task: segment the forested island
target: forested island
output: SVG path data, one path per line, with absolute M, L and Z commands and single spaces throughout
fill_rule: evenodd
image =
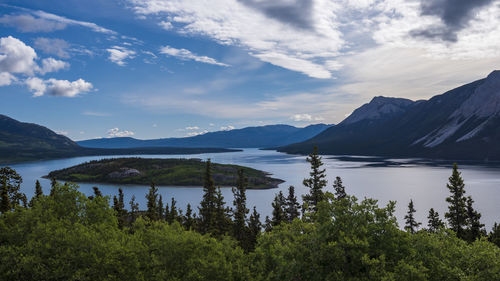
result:
M 91 161 L 67 168 L 50 172 L 46 177 L 48 178 L 72 182 L 124 184 L 134 184 L 149 185 L 153 183 L 157 185 L 168 186 L 202 186 L 204 183 L 204 173 L 206 162 L 196 159 L 166 159 L 134 158 L 116 158 Z M 228 187 L 236 186 L 236 174 L 239 169 L 243 170 L 248 179 L 248 189 L 261 189 L 274 188 L 285 181 L 270 177 L 270 174 L 263 171 L 236 165 L 212 163 L 213 178 L 217 185 Z

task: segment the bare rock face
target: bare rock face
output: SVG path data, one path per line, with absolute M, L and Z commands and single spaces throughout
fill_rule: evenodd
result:
M 350 116 L 340 123 L 345 125 L 355 123 L 359 121 L 365 120 L 369 120 L 378 119 L 396 114 L 405 112 L 414 102 L 408 99 L 400 98 L 395 98 L 379 96 L 373 98 L 369 103 L 365 104 L 359 108 L 354 111 Z
M 133 177 L 140 176 L 142 175 L 140 171 L 136 169 L 134 169 L 123 167 L 125 168 L 120 168 L 120 170 L 109 173 L 107 177 L 112 179 L 123 178 Z

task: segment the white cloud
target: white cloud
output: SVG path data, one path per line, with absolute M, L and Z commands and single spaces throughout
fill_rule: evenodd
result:
M 35 48 L 42 50 L 43 52 L 47 54 L 54 55 L 61 58 L 68 58 L 70 57 L 69 53 L 69 49 L 70 47 L 69 43 L 62 39 L 52 38 L 47 38 L 41 37 L 35 39 L 34 44 Z
M 108 136 L 109 138 L 116 137 L 126 137 L 133 136 L 135 133 L 131 131 L 126 130 L 124 131 L 120 131 L 119 128 L 113 128 L 108 130 Z
M 103 112 L 89 111 L 85 111 L 81 114 L 88 116 L 103 117 L 112 116 L 110 115 L 112 114 Z
M 175 57 L 182 60 L 192 60 L 198 62 L 216 65 L 223 66 L 229 66 L 229 65 L 219 62 L 216 60 L 212 58 L 205 56 L 199 56 L 194 54 L 190 51 L 186 49 L 177 49 L 169 46 L 165 46 L 160 49 L 160 53 L 165 54 L 165 55 Z
M 184 130 L 197 130 L 201 129 L 197 126 L 189 126 L 184 128 L 186 129 Z
M 107 34 L 117 34 L 116 32 L 106 28 L 100 26 L 96 24 L 91 22 L 81 21 L 71 19 L 42 11 L 33 11 L 32 13 L 42 19 L 49 20 L 57 23 L 69 25 L 73 25 L 85 27 L 90 29 L 95 32 Z
M 14 76 L 8 72 L 0 72 L 0 86 L 7 86 L 11 84 L 12 82 L 17 80 L 15 76 Z
M 109 60 L 117 64 L 118 65 L 123 66 L 126 64 L 125 60 L 128 59 L 134 58 L 136 53 L 135 51 L 127 49 L 127 48 L 120 46 L 113 46 L 112 48 L 106 49 L 109 53 Z
M 35 61 L 37 59 L 37 55 L 34 49 L 29 46 L 25 44 L 20 40 L 11 36 L 0 38 L 0 72 L 19 73 L 30 75 L 32 75 L 38 67 Z
M 234 130 L 235 128 L 234 126 L 230 125 L 226 126 L 221 126 L 220 129 L 222 131 L 227 131 Z
M 42 66 L 38 71 L 39 73 L 44 74 L 50 72 L 55 72 L 60 70 L 69 68 L 69 63 L 51 58 L 47 58 L 42 60 Z
M 299 122 L 308 121 L 321 121 L 324 119 L 320 117 L 313 117 L 312 115 L 308 114 L 295 114 L 290 117 L 293 121 Z
M 171 30 L 173 27 L 172 23 L 167 21 L 162 21 L 158 24 L 164 29 L 167 30 Z
M 201 135 L 208 133 L 208 130 L 203 130 L 205 131 L 194 132 L 190 132 L 185 135 L 188 137 L 189 137 Z
M 37 17 L 37 19 L 31 15 L 27 14 L 23 14 L 21 15 L 5 15 L 0 18 L 0 23 L 8 26 L 13 27 L 22 32 L 49 32 L 66 28 L 66 24 L 59 22 L 52 21 Z
M 91 91 L 93 89 L 93 85 L 90 83 L 85 81 L 81 78 L 75 81 L 61 80 L 53 79 L 43 80 L 39 78 L 33 77 L 25 80 L 25 83 L 32 92 L 34 96 L 40 96 L 45 95 L 67 97 L 75 97 L 82 93 Z
M 60 135 L 67 136 L 70 134 L 66 131 L 62 130 L 55 130 L 55 133 Z

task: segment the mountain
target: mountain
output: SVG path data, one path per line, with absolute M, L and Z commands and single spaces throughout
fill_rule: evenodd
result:
M 207 147 L 230 148 L 255 148 L 275 147 L 304 141 L 315 136 L 333 125 L 317 124 L 301 128 L 288 125 L 271 125 L 255 127 L 249 127 L 224 131 L 212 132 L 197 136 L 181 138 L 171 138 L 147 140 L 140 140 L 132 138 L 107 138 L 87 140 L 76 142 L 81 146 L 93 148 L 126 148 L 149 147 Z
M 165 147 L 114 149 L 104 149 L 88 148 L 82 147 L 67 137 L 60 135 L 45 127 L 36 124 L 20 122 L 4 115 L 0 115 L 0 163 L 9 163 L 21 161 L 70 157 L 96 155 L 122 155 L 145 154 L 194 154 L 212 152 L 230 152 L 235 150 L 220 148 L 199 148 Z
M 429 99 L 414 102 L 405 99 L 378 97 L 354 111 L 349 117 L 336 126 L 328 129 L 306 141 L 281 147 L 277 150 L 285 152 L 306 154 L 310 152 L 314 146 L 318 146 L 320 152 L 324 154 L 349 155 L 372 155 L 392 157 L 420 157 L 431 158 L 479 160 L 483 161 L 492 160 L 500 160 L 500 95 L 500 71 L 493 71 L 488 77 L 465 85 Z

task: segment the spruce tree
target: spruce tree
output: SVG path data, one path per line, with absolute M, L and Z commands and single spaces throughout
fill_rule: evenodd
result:
M 270 232 L 272 229 L 273 228 L 272 221 L 269 217 L 270 216 L 266 216 L 265 220 L 264 229 L 265 232 Z
M 465 187 L 464 182 L 459 171 L 456 162 L 453 166 L 452 174 L 449 179 L 447 186 L 451 194 L 446 200 L 449 204 L 448 208 L 448 212 L 445 213 L 445 217 L 448 221 L 450 227 L 456 234 L 460 238 L 465 239 L 465 229 L 467 225 L 467 204 L 465 194 Z
M 288 222 L 292 222 L 295 218 L 298 218 L 300 214 L 299 211 L 300 206 L 295 195 L 294 186 L 289 186 L 288 193 L 288 195 L 286 199 L 286 217 L 288 221 Z
M 428 220 L 428 231 L 434 233 L 445 226 L 443 221 L 440 218 L 438 212 L 436 212 L 432 207 L 429 211 Z
M 321 169 L 323 164 L 319 155 L 317 147 L 314 147 L 313 152 L 308 156 L 306 160 L 310 163 L 311 168 L 310 177 L 303 180 L 303 185 L 309 188 L 309 193 L 303 196 L 303 202 L 307 205 L 309 210 L 316 211 L 318 203 L 325 199 L 323 189 L 327 183 L 326 178 L 325 169 Z
M 131 222 L 134 222 L 137 218 L 139 214 L 139 205 L 136 201 L 135 195 L 134 194 L 131 198 L 130 202 L 129 200 L 130 208 L 130 212 Z
M 405 231 L 406 230 L 412 234 L 416 233 L 416 232 L 421 224 L 422 223 L 417 222 L 414 216 L 414 215 L 416 211 L 412 200 L 411 199 L 408 205 L 408 211 L 406 216 L 404 217 L 406 221 L 405 227 Z
M 260 215 L 257 211 L 255 206 L 253 210 L 252 214 L 250 215 L 249 224 L 248 226 L 249 230 L 246 249 L 247 251 L 251 251 L 254 249 L 257 242 L 257 238 L 261 233 L 262 228 L 262 224 L 260 220 Z
M 51 183 L 50 185 L 51 187 L 49 195 L 52 196 L 54 194 L 56 186 L 57 186 L 57 180 L 55 178 L 51 178 Z M 90 196 L 89 195 L 89 199 L 92 199 L 94 197 L 92 196 Z M 91 198 L 90 197 L 91 197 L 93 197 Z
M 11 210 L 11 207 L 10 200 L 7 187 L 5 185 L 1 185 L 3 186 L 0 186 L 0 211 L 1 213 L 5 213 Z
M 230 229 L 231 225 L 231 221 L 230 216 L 231 210 L 228 208 L 226 208 L 224 198 L 221 191 L 220 187 L 217 188 L 216 197 L 216 216 L 215 220 L 216 222 L 216 232 L 214 232 L 218 235 L 222 235 L 227 233 Z
M 479 238 L 483 235 L 485 235 L 484 224 L 480 223 L 481 214 L 474 209 L 473 207 L 473 203 L 474 203 L 473 199 L 469 196 L 468 198 L 467 196 L 467 220 L 466 239 L 467 241 L 472 242 Z
M 337 176 L 334 182 L 333 186 L 335 193 L 335 197 L 338 199 L 342 199 L 346 197 L 347 195 L 345 191 L 345 187 L 342 182 L 342 179 L 338 176 Z
M 43 191 L 40 182 L 37 180 L 35 184 L 35 193 L 33 197 L 31 199 L 28 206 L 33 207 L 35 201 L 43 196 Z
M 175 221 L 178 220 L 179 215 L 178 212 L 176 205 L 176 201 L 173 196 L 171 199 L 170 210 L 168 213 L 167 223 L 171 224 Z
M 94 186 L 93 188 L 94 194 L 94 198 L 101 197 L 102 197 L 102 193 L 101 192 L 97 186 Z
M 202 234 L 209 233 L 213 233 L 216 228 L 216 191 L 215 184 L 212 177 L 211 164 L 210 158 L 206 163 L 206 167 L 204 175 L 204 184 L 203 189 L 204 193 L 203 198 L 200 204 L 199 211 L 199 230 Z
M 495 222 L 491 232 L 489 233 L 488 238 L 489 241 L 495 244 L 499 247 L 500 247 L 500 224 L 498 224 Z
M 113 207 L 116 213 L 118 221 L 118 225 L 120 229 L 124 227 L 127 217 L 127 212 L 125 208 L 124 197 L 123 190 L 120 188 L 118 189 L 119 193 L 118 198 L 116 198 L 116 196 L 113 197 L 114 205 Z
M 247 236 L 247 226 L 246 228 L 247 215 L 249 211 L 246 205 L 246 197 L 247 179 L 244 175 L 243 169 L 239 169 L 236 187 L 233 187 L 232 190 L 234 199 L 233 201 L 234 209 L 233 218 L 234 216 L 233 229 L 233 236 L 240 244 L 243 248 L 243 245 Z
M 158 189 L 153 182 L 151 185 L 148 193 L 146 196 L 147 204 L 147 208 L 146 215 L 150 220 L 154 221 L 159 219 L 158 214 L 159 214 L 158 209 Z
M 0 212 L 6 212 L 13 209 L 17 206 L 21 205 L 26 206 L 27 200 L 25 194 L 20 192 L 22 180 L 21 176 L 13 169 L 9 167 L 0 168 Z
M 160 194 L 158 198 L 157 210 L 158 212 L 158 219 L 161 220 L 163 219 L 165 215 L 164 211 L 162 195 Z
M 186 228 L 184 229 L 191 230 L 194 226 L 194 222 L 191 205 L 188 202 L 186 210 L 186 214 L 184 217 L 183 226 Z
M 271 222 L 271 226 L 276 226 L 280 224 L 284 221 L 287 221 L 286 212 L 286 200 L 281 190 L 275 197 L 273 202 L 272 203 L 273 210 L 272 214 L 273 216 Z

